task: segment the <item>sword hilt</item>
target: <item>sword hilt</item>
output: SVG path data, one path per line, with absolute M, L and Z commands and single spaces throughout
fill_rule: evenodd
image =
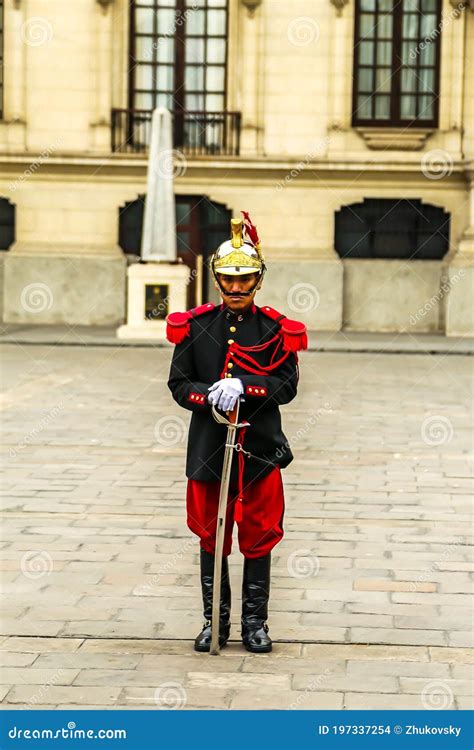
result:
M 215 420 L 216 421 L 229 427 L 236 429 L 249 426 L 251 425 L 246 421 L 240 423 L 236 421 L 238 417 L 238 401 L 232 412 L 227 412 L 230 418 L 227 418 L 222 414 L 218 412 L 214 405 L 212 405 L 212 414 Z

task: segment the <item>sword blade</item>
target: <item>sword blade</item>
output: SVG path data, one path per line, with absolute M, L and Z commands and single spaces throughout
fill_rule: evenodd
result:
M 238 422 L 239 404 L 239 399 L 229 417 L 230 424 L 227 430 L 227 437 L 223 463 L 223 468 L 220 489 L 217 519 L 215 551 L 213 589 L 210 655 L 219 655 L 220 596 L 222 573 L 222 558 L 225 530 L 228 495 L 233 455 L 236 436 L 236 426 Z

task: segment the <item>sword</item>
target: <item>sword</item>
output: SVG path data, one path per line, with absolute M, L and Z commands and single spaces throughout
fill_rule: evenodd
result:
M 210 655 L 216 655 L 220 654 L 219 641 L 220 607 L 220 601 L 222 570 L 222 561 L 228 494 L 230 480 L 233 452 L 236 447 L 235 443 L 237 428 L 249 426 L 248 422 L 238 423 L 239 405 L 238 399 L 232 412 L 227 412 L 229 418 L 227 419 L 212 406 L 212 413 L 215 420 L 220 423 L 227 425 L 227 437 L 225 446 L 222 475 L 220 489 L 217 520 L 214 569 L 211 633 Z

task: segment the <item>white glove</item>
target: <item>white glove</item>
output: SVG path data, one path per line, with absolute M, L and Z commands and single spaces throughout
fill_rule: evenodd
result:
M 208 401 L 222 411 L 232 411 L 234 408 L 238 398 L 244 391 L 242 381 L 238 378 L 222 378 L 207 389 L 209 390 Z

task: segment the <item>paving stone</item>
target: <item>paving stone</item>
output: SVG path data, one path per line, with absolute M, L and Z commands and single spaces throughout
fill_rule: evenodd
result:
M 58 635 L 64 627 L 64 622 L 60 621 L 48 621 L 40 622 L 26 616 L 18 619 L 18 620 L 5 617 L 0 619 L 0 633 L 4 635 L 10 635 L 14 636 L 18 635 L 29 636 L 51 636 Z
M 470 664 L 461 665 L 451 665 L 451 674 L 454 679 L 461 680 L 470 680 L 472 685 L 474 682 L 474 665 Z
M 390 629 L 352 628 L 350 634 L 351 641 L 356 642 L 384 642 L 390 644 L 425 645 L 445 645 L 445 639 L 443 631 L 431 631 L 400 629 Z
M 343 692 L 347 691 L 354 692 L 390 692 L 394 693 L 398 692 L 398 680 L 392 676 L 388 675 L 371 674 L 368 670 L 363 681 L 356 677 L 348 674 L 344 675 L 334 674 L 331 672 L 327 674 L 294 674 L 292 681 L 292 688 L 295 690 L 317 690 L 328 691 L 333 690 Z
M 347 692 L 344 697 L 344 708 L 350 710 L 424 710 L 420 695 L 383 694 L 375 693 L 361 693 Z
M 212 691 L 207 693 L 200 689 L 173 685 L 174 681 L 167 690 L 166 683 L 158 693 L 159 685 L 153 688 L 129 687 L 124 688 L 120 697 L 120 705 L 130 705 L 138 708 L 141 704 L 144 708 L 175 707 L 182 709 L 222 709 L 229 708 L 232 696 L 232 691 L 213 686 Z
M 367 676 L 376 675 L 387 675 L 395 677 L 405 676 L 435 678 L 450 678 L 449 664 L 437 662 L 429 662 L 409 661 L 405 662 L 397 660 L 384 661 L 364 660 L 350 661 L 347 664 L 347 675 L 359 679 L 363 682 Z
M 167 654 L 157 655 L 147 654 L 139 656 L 139 662 L 136 668 L 138 672 L 142 670 L 151 672 L 156 671 L 159 673 L 162 671 L 178 669 L 187 673 L 191 671 L 224 672 L 228 671 L 241 672 L 245 658 L 243 649 L 238 653 L 230 653 L 226 647 L 224 658 L 209 658 L 209 654 L 198 653 L 192 650 L 178 657 L 174 654 Z
M 446 692 L 450 691 L 454 695 L 462 695 L 471 696 L 473 695 L 474 687 L 472 680 L 459 680 L 444 678 L 439 681 L 442 689 L 446 688 Z M 432 684 L 431 680 L 423 678 L 407 677 L 401 677 L 400 682 L 401 692 L 405 692 L 412 693 L 421 692 Z M 438 680 L 433 684 L 437 685 Z
M 91 638 L 86 640 L 80 652 L 123 654 L 184 654 L 189 653 L 189 643 L 182 641 L 176 641 L 141 639 L 118 639 L 114 638 L 100 639 Z
M 102 669 L 94 668 L 80 670 L 74 680 L 74 685 L 109 686 L 126 686 L 124 685 L 144 687 L 156 686 L 165 681 L 174 681 L 184 684 L 186 676 L 186 671 L 177 659 L 175 664 L 150 670 L 143 670 Z
M 139 663 L 141 659 L 141 655 L 122 655 L 93 653 L 85 652 L 81 649 L 72 653 L 46 653 L 36 656 L 35 668 L 66 668 L 89 669 L 134 669 Z
M 71 635 L 78 637 L 94 637 L 99 636 L 103 638 L 127 636 L 131 634 L 130 623 L 109 621 L 96 620 L 84 621 L 81 620 L 64 623 L 60 631 L 61 636 Z M 160 624 L 154 624 L 151 616 L 147 623 L 134 624 L 133 630 L 137 638 L 148 638 L 158 633 L 160 629 Z
M 303 647 L 303 656 L 312 659 L 329 659 L 358 660 L 369 660 L 374 661 L 385 660 L 423 662 L 427 662 L 429 659 L 428 649 L 423 646 L 373 645 L 358 644 L 356 645 L 347 645 L 305 644 Z
M 421 604 L 440 605 L 448 607 L 452 606 L 467 607 L 472 607 L 472 597 L 464 594 L 433 594 L 427 593 L 423 594 L 417 593 L 410 593 L 402 594 L 392 593 L 392 601 L 396 603 Z
M 4 685 L 0 686 L 0 701 L 3 701 L 5 697 L 11 689 L 13 687 L 10 685 Z
M 412 616 L 394 616 L 394 625 L 398 628 L 407 628 L 427 630 L 446 630 L 459 631 L 466 630 L 472 624 L 472 617 L 468 616 L 468 612 L 464 608 L 464 614 L 453 613 L 450 615 L 438 615 L 438 617 Z
M 77 606 L 61 607 L 31 607 L 28 612 L 28 616 L 33 622 L 56 620 L 66 621 L 71 620 L 78 621 L 95 619 L 96 620 L 110 620 L 116 614 L 116 609 L 107 609 L 104 607 L 101 611 L 97 609 L 88 609 L 78 604 Z
M 346 673 L 346 664 L 344 660 L 326 659 L 298 659 L 291 657 L 279 656 L 277 662 L 274 658 L 262 660 L 260 655 L 246 657 L 241 671 L 245 673 L 270 673 L 283 674 L 314 674 L 317 672 L 319 676 L 324 676 L 329 673 L 342 675 Z
M 30 653 L 2 652 L 0 655 L 0 664 L 2 668 L 7 667 L 21 667 L 30 665 L 38 658 L 36 653 Z
M 437 587 L 436 583 L 427 582 L 419 583 L 412 581 L 375 580 L 366 578 L 368 579 L 358 579 L 354 581 L 354 590 L 363 591 L 413 591 L 414 587 L 420 592 L 437 592 Z
M 339 710 L 343 708 L 343 694 L 335 692 L 319 692 L 287 690 L 280 692 L 260 692 L 252 691 L 240 692 L 231 700 L 230 709 L 247 710 L 277 709 L 280 710 Z
M 257 673 L 240 673 L 224 672 L 216 674 L 204 672 L 195 671 L 188 673 L 187 685 L 190 687 L 199 687 L 203 689 L 212 689 L 216 688 L 246 690 L 257 689 L 261 687 L 266 687 L 274 690 L 281 689 L 290 689 L 290 680 L 289 675 Z
M 474 634 L 472 630 L 468 631 L 453 631 L 448 634 L 448 642 L 449 646 L 455 647 L 459 647 L 474 648 Z
M 441 648 L 431 647 L 429 650 L 430 660 L 436 662 L 447 662 L 451 664 L 474 664 L 474 650 L 466 648 Z
M 64 703 L 70 706 L 77 704 L 91 704 L 97 706 L 107 706 L 115 703 L 121 691 L 121 688 L 117 688 L 81 686 L 54 686 L 48 686 L 41 696 L 43 705 L 54 705 L 60 703 Z M 26 685 L 14 686 L 9 692 L 5 700 L 7 703 L 24 705 L 36 700 L 38 696 L 38 685 Z
M 51 669 L 44 669 L 33 667 L 29 668 L 13 667 L 3 667 L 0 673 L 0 684 L 19 684 L 26 683 L 40 685 L 52 682 L 57 685 L 68 685 L 72 683 L 75 677 L 79 674 L 79 670 L 65 668 Z
M 361 614 L 340 613 L 336 614 L 312 613 L 310 614 L 302 614 L 300 617 L 301 624 L 305 626 L 320 625 L 330 625 L 342 627 L 393 627 L 393 619 L 390 615 L 376 614 L 369 615 Z

